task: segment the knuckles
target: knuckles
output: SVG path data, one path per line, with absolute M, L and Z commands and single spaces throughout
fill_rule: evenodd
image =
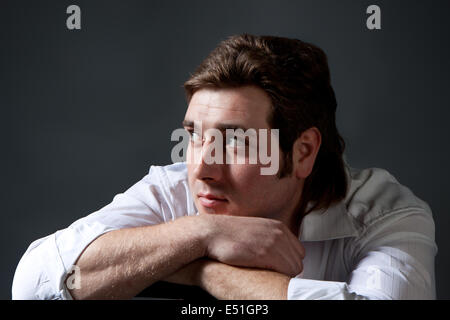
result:
M 293 245 L 291 232 L 285 224 L 278 220 L 263 218 L 250 218 L 237 225 L 235 220 L 231 220 L 235 217 L 215 217 L 217 222 L 215 235 L 209 244 L 207 252 L 209 257 L 227 263 L 245 266 L 263 267 L 269 264 L 271 265 L 270 269 L 277 271 L 290 276 L 295 276 L 301 272 L 303 268 L 302 261 L 305 255 L 304 247 L 300 244 L 296 251 L 300 254 L 296 257 L 292 257 L 287 260 L 281 256 L 281 252 Z

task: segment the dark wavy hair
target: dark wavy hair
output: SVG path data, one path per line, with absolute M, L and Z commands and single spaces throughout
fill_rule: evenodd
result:
M 347 184 L 343 153 L 345 144 L 336 127 L 335 116 L 337 105 L 334 91 L 331 85 L 329 69 L 326 54 L 317 46 L 300 40 L 280 37 L 243 34 L 231 37 L 221 42 L 198 67 L 184 85 L 188 102 L 197 90 L 208 87 L 225 88 L 253 85 L 263 89 L 271 98 L 272 110 L 267 121 L 272 128 L 279 128 L 280 148 L 285 159 L 277 175 L 281 178 L 292 173 L 292 149 L 295 141 L 307 128 L 316 127 L 321 132 L 322 142 L 312 172 L 305 182 L 301 203 L 299 205 L 299 218 L 316 209 L 328 208 L 332 203 L 342 200 L 346 196 Z

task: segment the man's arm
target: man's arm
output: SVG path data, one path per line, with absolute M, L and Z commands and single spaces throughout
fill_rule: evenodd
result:
M 117 230 L 106 233 L 92 242 L 81 255 L 76 263 L 80 271 L 80 288 L 68 290 L 74 299 L 130 299 L 154 282 L 205 254 L 203 242 L 207 229 L 202 218 L 198 216 L 180 218 L 165 224 Z
M 189 217 L 184 217 L 168 223 L 154 226 L 126 229 L 109 232 L 93 241 L 86 249 L 76 263 L 81 272 L 81 288 L 70 290 L 71 295 L 76 299 L 127 299 L 133 297 L 154 282 L 168 276 L 192 261 L 205 256 L 231 265 L 272 269 L 292 276 L 301 272 L 304 250 L 300 243 L 284 224 L 276 220 L 260 218 L 206 215 L 200 215 Z
M 251 268 L 247 268 L 232 266 L 209 259 L 200 259 L 193 262 L 163 280 L 170 282 L 187 285 L 193 285 L 198 286 L 205 290 L 218 299 L 235 300 L 245 300 L 249 299 L 260 300 L 283 300 L 287 299 L 288 286 L 291 278 L 283 274 L 269 270 Z

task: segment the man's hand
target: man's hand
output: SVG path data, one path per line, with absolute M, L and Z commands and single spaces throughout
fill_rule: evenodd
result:
M 205 214 L 204 219 L 209 222 L 209 235 L 206 239 L 206 249 L 205 256 L 223 263 L 236 266 L 249 267 L 273 270 L 291 277 L 293 277 L 301 273 L 303 269 L 302 259 L 305 257 L 305 251 L 298 238 L 280 221 L 271 219 L 255 217 L 222 216 Z

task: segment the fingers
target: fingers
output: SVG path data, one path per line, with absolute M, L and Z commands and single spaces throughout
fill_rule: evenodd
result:
M 295 250 L 295 255 L 299 261 L 302 261 L 304 259 L 305 255 L 305 250 L 299 239 L 295 238 L 291 238 L 291 241 L 294 252 Z
M 299 239 L 286 228 L 286 235 L 288 239 L 289 243 L 292 254 L 291 260 L 292 258 L 295 262 L 297 267 L 296 272 L 297 270 L 296 275 L 302 272 L 303 268 L 303 261 L 302 261 L 305 256 L 305 252 L 304 248 Z
M 287 246 L 281 246 L 281 243 L 280 246 L 276 248 L 272 248 L 270 251 L 270 255 L 264 257 L 264 260 L 268 261 L 271 269 L 280 273 L 284 274 L 288 276 L 292 276 L 292 274 L 296 272 L 297 266 L 296 262 L 292 258 L 292 254 L 291 249 Z
M 217 230 L 219 230 L 208 244 L 207 256 L 224 263 L 238 266 L 262 268 L 274 270 L 292 277 L 301 273 L 303 269 L 303 259 L 305 255 L 305 251 L 298 238 L 280 221 L 265 218 L 247 217 L 225 217 L 217 219 L 221 224 Z
M 283 234 L 281 241 L 277 243 L 273 250 L 276 250 L 276 252 L 279 257 L 277 265 L 278 265 L 279 271 L 289 276 L 293 277 L 301 273 L 303 269 L 303 265 L 304 249 L 299 240 L 290 232 L 288 228 L 283 227 L 281 230 Z
M 299 241 L 298 240 L 296 244 L 294 240 L 290 240 L 290 246 L 289 248 L 291 252 L 290 255 L 290 260 L 291 258 L 293 264 L 295 265 L 294 274 L 293 276 L 295 276 L 302 272 L 303 268 L 303 257 L 300 250 L 298 245 Z
M 261 261 L 272 262 L 267 265 L 272 265 L 271 269 L 292 277 L 301 273 L 303 269 L 303 264 L 302 260 L 305 254 L 304 249 L 299 240 L 286 226 L 286 225 L 279 221 L 271 220 L 269 223 L 267 231 L 264 234 L 265 239 L 268 240 L 263 247 L 266 247 L 265 253 Z

